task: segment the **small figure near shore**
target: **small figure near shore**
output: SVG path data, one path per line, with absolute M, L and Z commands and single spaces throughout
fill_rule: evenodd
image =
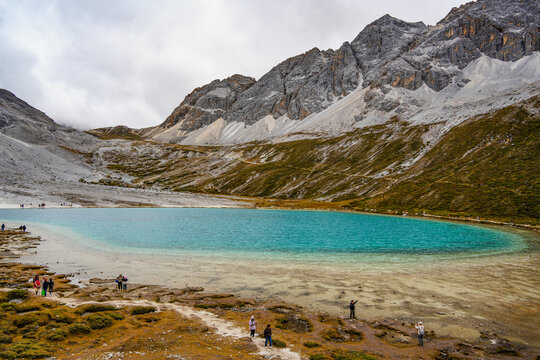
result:
M 126 291 L 127 291 L 127 283 L 128 279 L 127 276 L 123 276 L 122 278 L 123 290 Z
M 38 295 L 39 290 L 41 286 L 41 281 L 40 283 L 39 277 L 40 276 L 36 275 L 33 282 L 34 286 L 33 286 L 35 290 L 35 295 Z
M 418 331 L 418 338 L 419 346 L 423 346 L 424 328 L 422 322 L 417 322 L 419 323 L 415 324 L 415 327 Z
M 54 283 L 53 278 L 50 278 L 49 280 L 49 284 L 48 288 L 49 292 L 49 295 L 51 295 L 53 291 Z
M 251 318 L 249 322 L 249 324 L 250 336 L 253 337 L 255 336 L 256 326 L 257 322 L 255 320 L 254 316 L 251 316 Z
M 2 224 L 1 226 L 1 230 L 4 231 L 5 229 L 5 224 Z
M 42 296 L 46 296 L 47 295 L 47 291 L 49 286 L 49 281 L 45 278 L 43 279 L 42 288 Z
M 118 290 L 122 290 L 123 286 L 122 288 L 123 275 L 121 274 L 116 278 L 116 282 L 117 284 Z
M 350 313 L 350 319 L 356 319 L 355 312 L 355 305 L 358 301 L 351 300 L 350 305 L 349 303 Z
M 265 346 L 266 348 L 269 342 L 269 347 L 272 348 L 272 331 L 271 326 L 272 325 L 268 324 L 264 331 L 265 342 Z

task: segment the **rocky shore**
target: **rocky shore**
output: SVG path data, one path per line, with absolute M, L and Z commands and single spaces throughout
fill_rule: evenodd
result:
M 310 359 L 314 360 L 395 358 L 400 359 L 475 359 L 479 358 L 502 359 L 519 358 L 536 359 L 538 348 L 533 344 L 526 346 L 516 334 L 515 339 L 503 338 L 492 330 L 488 318 L 475 341 L 466 342 L 461 339 L 440 335 L 426 326 L 425 346 L 418 348 L 413 323 L 395 319 L 353 320 L 311 310 L 276 299 L 255 300 L 230 294 L 211 293 L 199 287 L 178 288 L 141 284 L 129 284 L 127 291 L 118 291 L 112 279 L 92 279 L 80 286 L 75 286 L 63 275 L 50 273 L 46 268 L 18 263 L 17 257 L 35 247 L 40 238 L 16 230 L 0 231 L 0 286 L 4 290 L 0 294 L 0 358 L 111 359 Z M 56 286 L 51 297 L 34 296 L 29 281 L 35 274 L 54 277 Z M 261 333 L 267 323 L 273 326 L 274 345 L 272 349 L 265 348 Z M 247 323 L 252 314 L 258 320 L 257 336 L 250 340 Z M 529 304 L 533 309 L 537 304 Z

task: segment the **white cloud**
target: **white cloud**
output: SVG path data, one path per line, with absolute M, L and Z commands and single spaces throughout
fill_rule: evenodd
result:
M 365 0 L 302 0 L 292 1 L 234 0 L 176 1 L 170 0 L 148 1 L 108 0 L 18 1 L 0 0 L 0 85 L 49 115 L 58 122 L 84 129 L 124 124 L 135 128 L 160 124 L 190 91 L 217 78 L 225 78 L 237 72 L 258 78 L 279 62 L 317 46 L 322 49 L 337 48 L 345 41 L 350 41 L 369 23 L 387 13 L 407 21 L 422 21 L 432 25 L 462 1 L 456 0 L 436 1 L 428 0 L 383 0 L 376 2 Z

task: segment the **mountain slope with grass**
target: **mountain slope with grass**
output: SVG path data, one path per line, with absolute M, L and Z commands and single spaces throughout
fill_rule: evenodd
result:
M 377 125 L 356 130 L 338 137 L 299 140 L 273 144 L 254 143 L 237 146 L 205 147 L 155 143 L 141 141 L 110 145 L 101 149 L 102 165 L 116 171 L 125 172 L 134 177 L 139 186 L 164 188 L 172 190 L 249 196 L 278 199 L 304 199 L 333 202 L 344 208 L 361 210 L 372 209 L 379 211 L 426 211 L 438 214 L 450 213 L 536 223 L 540 216 L 540 176 L 538 162 L 540 147 L 538 136 L 540 128 L 540 96 L 529 99 L 497 111 L 473 117 L 450 129 L 434 141 L 433 133 L 439 134 L 444 123 L 412 125 L 394 118 L 390 125 Z

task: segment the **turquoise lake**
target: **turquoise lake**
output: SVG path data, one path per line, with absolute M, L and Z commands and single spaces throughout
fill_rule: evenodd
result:
M 0 210 L 0 222 L 5 222 L 9 226 L 18 226 L 24 223 L 32 230 L 31 224 L 42 225 L 84 242 L 86 246 L 114 251 L 172 254 L 188 253 L 211 254 L 241 253 L 247 256 L 262 257 L 266 256 L 275 257 L 293 255 L 297 259 L 336 255 L 340 257 L 357 254 L 435 255 L 484 254 L 515 251 L 526 247 L 522 238 L 516 234 L 491 228 L 454 223 L 413 218 L 338 212 L 199 208 L 90 208 L 86 209 L 30 209 Z

